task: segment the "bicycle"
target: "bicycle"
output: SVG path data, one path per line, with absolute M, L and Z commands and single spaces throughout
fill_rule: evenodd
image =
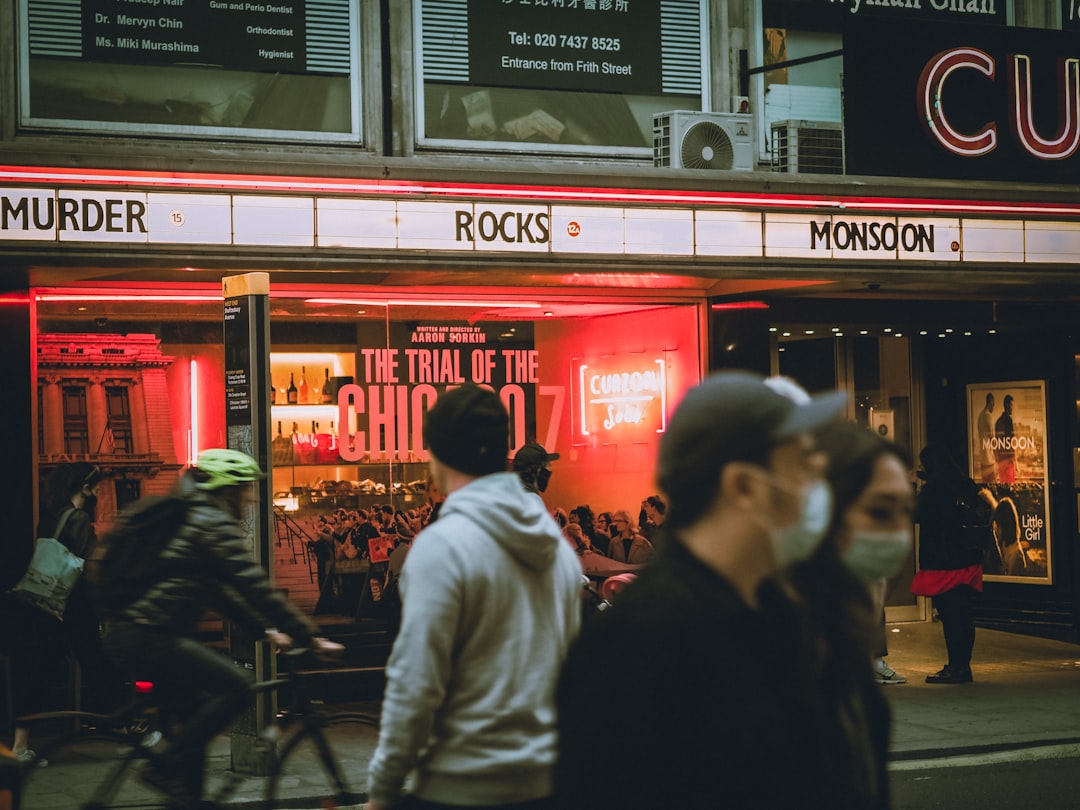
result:
M 35 758 L 23 769 L 21 810 L 100 810 L 127 808 L 179 807 L 171 798 L 131 777 L 155 757 L 153 746 L 167 730 L 159 713 L 161 701 L 151 692 L 138 692 L 131 703 L 110 715 L 71 711 L 49 712 L 20 719 L 33 728 L 52 722 L 77 722 L 81 725 L 38 748 Z M 253 776 L 228 769 L 217 783 L 204 786 L 202 807 L 250 808 L 254 810 L 294 807 L 318 807 L 327 810 L 362 807 L 367 800 L 366 793 L 353 788 L 333 752 L 329 737 L 379 724 L 377 716 L 356 710 L 332 711 L 310 696 L 304 684 L 312 674 L 296 670 L 279 678 L 252 683 L 250 696 L 283 690 L 291 697 L 256 743 L 270 757 L 268 776 Z M 49 767 L 38 767 L 43 760 Z

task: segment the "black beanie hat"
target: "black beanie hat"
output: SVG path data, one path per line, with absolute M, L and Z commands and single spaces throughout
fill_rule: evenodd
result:
M 424 432 L 425 441 L 434 457 L 447 466 L 472 476 L 480 476 L 506 471 L 509 446 L 509 418 L 505 407 L 495 392 L 468 383 L 440 395 L 426 416 Z

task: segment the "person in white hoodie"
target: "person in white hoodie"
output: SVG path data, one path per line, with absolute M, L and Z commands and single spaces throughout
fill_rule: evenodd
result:
M 369 766 L 368 809 L 503 808 L 538 810 L 553 807 L 552 773 L 557 751 L 554 692 L 560 668 L 581 624 L 581 567 L 538 494 L 527 492 L 515 472 L 506 472 L 509 446 L 508 413 L 495 393 L 468 383 L 441 395 L 427 416 L 424 430 L 435 485 L 447 496 L 437 520 L 418 533 L 401 573 L 402 623 L 389 660 L 378 745 Z

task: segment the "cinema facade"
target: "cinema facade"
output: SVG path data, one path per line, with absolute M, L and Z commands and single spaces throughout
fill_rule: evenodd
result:
M 712 370 L 737 366 L 790 375 L 812 391 L 838 387 L 849 392 L 849 417 L 917 452 L 930 440 L 945 443 L 965 468 L 1017 507 L 1017 528 L 986 560 L 985 625 L 1073 640 L 1080 625 L 1080 573 L 1076 550 L 1080 501 L 1080 347 L 1076 334 L 1080 240 L 1075 119 L 1044 113 L 1039 89 L 1073 87 L 1063 32 L 999 26 L 975 30 L 919 19 L 859 19 L 855 28 L 816 32 L 782 3 L 731 4 L 722 41 L 711 3 L 661 2 L 664 12 L 687 11 L 703 37 L 692 58 L 659 49 L 657 59 L 706 62 L 695 91 L 631 86 L 646 68 L 624 75 L 625 92 L 650 110 L 741 110 L 753 122 L 752 166 L 722 170 L 656 165 L 648 139 L 624 143 L 602 126 L 630 120 L 600 105 L 592 118 L 529 88 L 508 101 L 507 78 L 481 71 L 493 89 L 482 98 L 449 75 L 427 82 L 423 55 L 403 56 L 432 11 L 421 1 L 391 8 L 392 43 L 380 42 L 378 8 L 348 5 L 347 39 L 364 55 L 335 74 L 301 70 L 280 80 L 295 98 L 352 98 L 337 136 L 238 127 L 261 107 L 207 107 L 202 123 L 104 122 L 97 91 L 82 92 L 71 116 L 99 113 L 98 124 L 63 127 L 48 107 L 5 107 L 0 155 L 0 271 L 5 348 L 0 365 L 11 386 L 9 457 L 12 526 L 0 554 L 16 560 L 33 530 L 40 478 L 64 460 L 89 459 L 109 472 L 100 503 L 103 523 L 132 499 L 166 490 L 200 449 L 228 443 L 229 365 L 223 343 L 224 280 L 256 274 L 268 287 L 270 386 L 252 400 L 265 413 L 274 504 L 300 522 L 334 510 L 386 503 L 408 510 L 425 500 L 424 412 L 445 388 L 470 380 L 496 388 L 511 412 L 514 448 L 533 439 L 559 455 L 545 499 L 551 509 L 587 503 L 596 511 L 636 510 L 653 491 L 656 447 L 683 392 Z M 841 173 L 776 171 L 768 107 L 812 84 L 789 66 L 785 86 L 772 74 L 731 75 L 722 93 L 715 88 L 721 62 L 761 64 L 765 30 L 785 29 L 788 55 L 834 35 L 844 48 Z M 299 549 L 278 561 L 279 582 L 313 608 L 315 575 Z M 909 593 L 914 556 L 888 597 L 891 620 L 927 620 L 930 605 Z M 12 38 L 1 41 L 8 66 L 24 63 L 61 87 L 56 64 L 24 54 Z M 1012 434 L 979 435 L 989 394 L 996 424 L 1010 396 Z M 1032 116 L 1014 116 L 1008 101 L 1031 80 Z M 611 99 L 582 75 L 570 101 Z M 387 46 L 391 74 L 411 77 L 405 84 L 372 82 Z M 133 121 L 141 114 L 133 79 L 119 108 Z M 986 55 L 950 61 L 950 71 L 925 70 L 958 48 Z M 1015 53 L 1030 53 L 1030 74 L 1008 68 Z M 917 104 L 923 90 L 939 101 L 928 120 Z M 9 2 L 0 2 L 6 20 L 22 21 Z M 1060 84 L 1053 70 L 1055 47 L 1063 59 Z

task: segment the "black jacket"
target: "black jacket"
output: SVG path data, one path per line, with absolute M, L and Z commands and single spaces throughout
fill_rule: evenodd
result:
M 867 804 L 851 790 L 846 769 L 837 774 L 827 750 L 831 738 L 823 719 L 828 709 L 816 695 L 817 682 L 803 673 L 813 640 L 799 612 L 773 582 L 761 588 L 759 610 L 751 609 L 728 582 L 672 539 L 658 556 L 618 598 L 613 607 L 586 623 L 564 666 L 557 692 L 560 749 L 554 776 L 558 806 L 569 810 L 607 808 L 785 808 L 805 806 L 810 796 L 813 806 L 865 810 Z
M 931 570 L 958 570 L 982 562 L 982 550 L 968 546 L 963 528 L 968 513 L 961 504 L 968 503 L 976 510 L 985 513 L 985 522 L 989 522 L 990 505 L 978 495 L 979 487 L 967 476 L 952 478 L 941 476 L 929 479 L 922 485 L 917 498 L 915 521 L 920 525 L 919 540 L 919 568 Z
M 315 628 L 281 593 L 273 589 L 265 571 L 253 561 L 246 533 L 217 494 L 196 488 L 193 477 L 184 475 L 172 494 L 185 500 L 188 507 L 182 523 L 159 555 L 154 571 L 148 578 L 153 583 L 141 596 L 109 618 L 150 627 L 172 635 L 190 635 L 211 608 L 234 621 L 258 639 L 271 626 L 290 635 L 301 645 L 310 643 Z

